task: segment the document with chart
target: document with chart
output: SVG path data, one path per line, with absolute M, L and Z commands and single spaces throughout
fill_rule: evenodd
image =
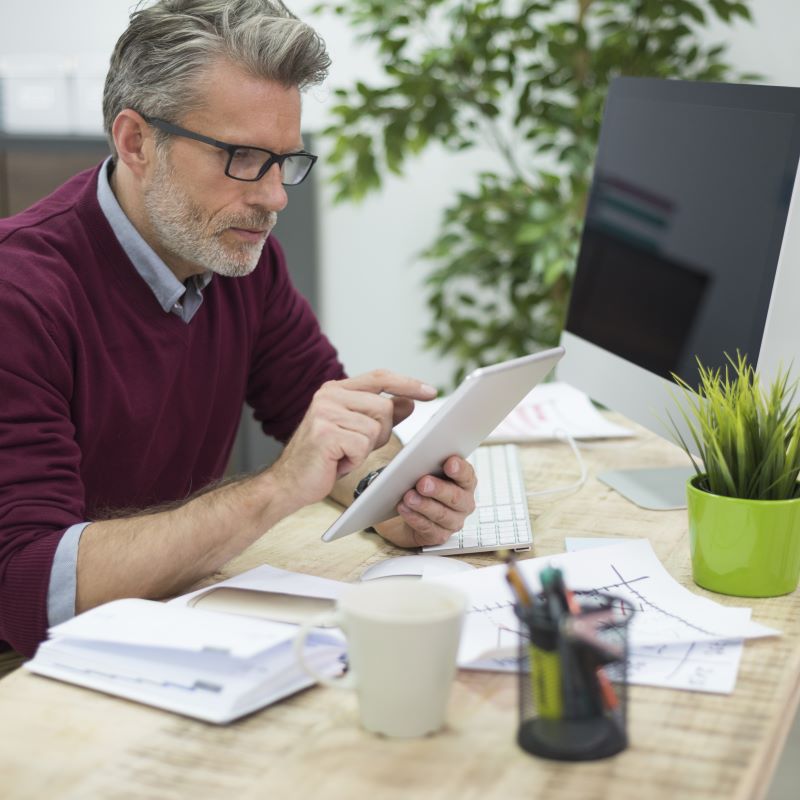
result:
M 532 591 L 539 591 L 538 572 L 549 565 L 562 569 L 567 584 L 578 594 L 606 593 L 623 597 L 632 604 L 636 612 L 629 626 L 630 682 L 707 691 L 732 691 L 742 640 L 779 635 L 778 631 L 750 621 L 750 608 L 726 607 L 694 594 L 676 582 L 665 569 L 646 540 L 633 540 L 607 547 L 518 561 L 518 565 Z M 436 579 L 460 588 L 468 594 L 470 601 L 458 661 L 463 666 L 494 669 L 516 669 L 519 624 L 513 609 L 513 600 L 505 578 L 505 565 L 498 565 L 470 572 Z
M 639 684 L 686 690 L 728 694 L 734 690 L 743 648 L 743 639 L 708 642 L 643 646 L 630 648 L 627 668 L 629 682 Z M 614 546 L 626 541 L 617 537 L 565 537 L 565 548 L 567 552 L 600 547 Z M 748 608 L 735 608 L 744 623 L 750 619 L 752 611 Z

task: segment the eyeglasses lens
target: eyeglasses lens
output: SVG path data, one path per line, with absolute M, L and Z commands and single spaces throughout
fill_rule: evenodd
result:
M 290 185 L 294 185 L 300 183 L 307 175 L 313 165 L 313 160 L 303 155 L 291 156 L 284 161 L 282 172 L 282 179 L 285 184 Z
M 263 166 L 269 159 L 262 150 L 248 148 L 238 148 L 231 159 L 227 173 L 232 177 L 243 180 L 257 180 Z M 294 185 L 299 183 L 305 178 L 312 166 L 313 160 L 302 154 L 284 159 L 281 168 L 281 181 L 287 185 Z

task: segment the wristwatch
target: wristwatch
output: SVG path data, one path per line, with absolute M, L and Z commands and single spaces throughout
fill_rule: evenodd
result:
M 377 477 L 382 472 L 385 467 L 380 468 L 370 472 L 359 481 L 353 493 L 353 498 L 357 499 Z

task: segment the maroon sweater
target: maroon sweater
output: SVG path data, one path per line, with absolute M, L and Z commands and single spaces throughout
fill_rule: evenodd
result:
M 0 222 L 0 641 L 29 656 L 46 635 L 48 586 L 54 553 L 65 530 L 73 524 L 183 498 L 223 475 L 246 398 L 267 433 L 285 441 L 293 432 L 322 381 L 343 377 L 343 368 L 304 298 L 292 287 L 279 244 L 270 237 L 256 271 L 244 278 L 215 277 L 204 292 L 204 302 L 188 326 L 172 313 L 165 313 L 118 243 L 96 200 L 97 168 L 79 174 L 32 208 Z

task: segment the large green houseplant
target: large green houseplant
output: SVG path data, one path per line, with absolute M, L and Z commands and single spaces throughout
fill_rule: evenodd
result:
M 337 92 L 332 125 L 326 130 L 338 199 L 356 200 L 380 186 L 385 175 L 412 169 L 413 157 L 436 142 L 455 152 L 490 147 L 497 157 L 490 170 L 476 157 L 473 189 L 456 195 L 444 214 L 439 236 L 423 253 L 434 265 L 427 278 L 427 303 L 432 314 L 425 345 L 453 358 L 458 366 L 456 381 L 473 366 L 525 353 L 558 341 L 566 311 L 603 103 L 610 80 L 618 74 L 714 81 L 736 76 L 724 59 L 724 47 L 705 44 L 704 29 L 716 19 L 727 23 L 750 18 L 748 3 L 731 0 L 453 0 L 332 0 L 318 4 L 346 19 L 363 40 L 378 51 L 381 72 Z
M 691 458 L 697 473 L 687 486 L 690 542 L 694 580 L 701 586 L 722 593 L 746 596 L 774 596 L 794 591 L 800 578 L 800 406 L 796 401 L 797 383 L 789 380 L 788 372 L 781 370 L 767 389 L 763 389 L 759 377 L 744 355 L 739 354 L 722 369 L 711 369 L 700 365 L 697 392 L 677 377 L 686 405 L 680 409 L 691 435 L 691 443 L 685 441 L 675 427 L 677 438 Z

